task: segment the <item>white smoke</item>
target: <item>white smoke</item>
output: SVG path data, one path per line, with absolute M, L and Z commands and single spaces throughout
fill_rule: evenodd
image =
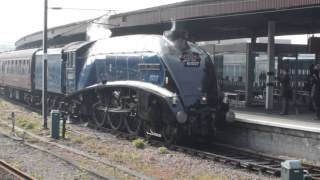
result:
M 87 40 L 93 41 L 101 39 L 105 39 L 111 37 L 112 33 L 110 29 L 109 30 L 108 21 L 108 17 L 110 16 L 106 16 L 99 19 L 95 20 L 92 22 L 90 24 L 87 28 Z

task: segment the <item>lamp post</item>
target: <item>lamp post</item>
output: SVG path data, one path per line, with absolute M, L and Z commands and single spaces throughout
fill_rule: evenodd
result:
M 43 74 L 42 83 L 42 108 L 43 122 L 43 126 L 46 130 L 48 128 L 47 121 L 47 58 L 47 24 L 48 0 L 44 0 L 44 20 L 43 39 Z

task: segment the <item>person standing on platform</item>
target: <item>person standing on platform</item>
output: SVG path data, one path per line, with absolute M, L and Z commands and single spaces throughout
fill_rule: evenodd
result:
M 316 113 L 316 119 L 319 120 L 320 120 L 320 80 L 319 76 L 320 72 L 320 65 L 316 65 L 314 71 L 314 73 L 312 77 L 312 85 L 311 96 L 313 103 L 314 108 Z
M 280 115 L 288 115 L 288 110 L 289 100 L 292 95 L 291 92 L 292 92 L 290 88 L 290 79 L 288 71 L 288 68 L 283 68 L 282 70 L 281 68 L 279 81 L 280 83 L 280 88 L 281 106 L 282 109 Z
M 314 64 L 311 64 L 309 67 L 309 73 L 306 79 L 305 86 L 304 85 L 304 90 L 308 92 L 309 97 L 308 98 L 309 105 L 308 109 L 313 112 L 315 111 L 313 103 L 313 99 L 311 95 L 312 91 L 313 80 L 314 70 Z

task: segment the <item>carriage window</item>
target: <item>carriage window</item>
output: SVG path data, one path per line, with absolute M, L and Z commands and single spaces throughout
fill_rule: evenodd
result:
M 8 64 L 8 69 L 9 73 L 11 73 L 12 61 L 9 61 Z
M 26 60 L 23 60 L 22 65 L 23 63 L 22 68 L 22 73 L 25 74 L 26 74 Z
M 71 61 L 70 63 L 71 59 L 70 53 L 68 53 L 67 58 L 67 67 L 71 67 Z
M 75 67 L 76 61 L 76 56 L 75 52 L 72 52 L 72 61 L 73 59 L 72 63 L 72 67 Z
M 12 61 L 9 61 L 8 64 L 8 69 L 9 73 L 12 73 L 11 70 L 12 65 Z
M 68 52 L 67 58 L 67 62 L 66 66 L 69 68 L 71 68 L 75 67 L 75 52 Z
M 13 64 L 12 69 L 13 73 L 16 74 L 18 70 L 17 61 L 16 59 Z
M 73 54 L 75 53 L 71 52 L 68 52 L 67 57 L 66 67 L 69 68 L 75 67 L 74 66 L 74 55 Z
M 31 71 L 31 68 L 28 60 L 27 65 L 27 71 L 30 75 Z
M 27 66 L 26 68 L 27 64 L 26 66 L 26 60 L 23 60 L 23 74 L 26 74 L 27 70 Z
M 18 74 L 22 74 L 22 61 L 20 60 L 16 63 L 18 63 Z

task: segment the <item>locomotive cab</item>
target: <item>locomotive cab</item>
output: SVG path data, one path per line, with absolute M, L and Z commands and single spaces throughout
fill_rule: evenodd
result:
M 67 45 L 63 48 L 63 58 L 65 61 L 65 65 L 64 63 L 65 69 L 65 88 L 66 94 L 71 94 L 77 91 L 78 90 L 77 85 L 79 80 L 79 76 L 87 55 L 87 48 L 91 46 L 93 42 L 84 42 L 80 41 L 78 42 L 74 42 Z

